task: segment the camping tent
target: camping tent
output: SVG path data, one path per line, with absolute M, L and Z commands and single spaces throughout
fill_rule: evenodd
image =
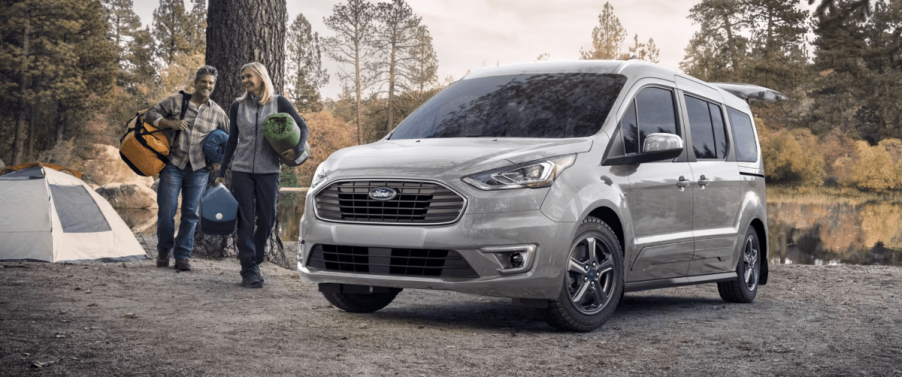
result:
M 0 260 L 32 260 L 53 262 L 70 261 L 144 259 L 145 252 L 127 226 L 108 202 L 82 181 L 80 173 L 58 166 L 46 164 L 27 164 L 16 166 L 0 171 Z

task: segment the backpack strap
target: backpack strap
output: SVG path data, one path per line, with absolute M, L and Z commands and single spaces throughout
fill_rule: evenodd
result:
M 180 120 L 184 120 L 186 115 L 186 111 L 188 104 L 192 97 L 192 94 L 187 93 L 182 90 L 178 91 L 182 96 L 182 101 L 180 111 Z M 180 129 L 174 134 L 171 145 L 175 145 L 177 138 L 180 133 Z

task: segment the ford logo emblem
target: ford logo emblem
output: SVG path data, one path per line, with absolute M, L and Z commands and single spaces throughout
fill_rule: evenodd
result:
M 374 188 L 370 190 L 368 195 L 371 199 L 383 201 L 389 200 L 395 198 L 398 192 L 391 188 L 385 187 L 377 187 L 379 188 Z

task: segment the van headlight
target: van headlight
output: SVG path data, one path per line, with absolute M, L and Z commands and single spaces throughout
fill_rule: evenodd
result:
M 320 184 L 327 180 L 327 176 L 324 172 L 324 163 L 321 163 L 316 169 L 311 182 L 311 190 L 315 188 Z
M 524 188 L 537 188 L 550 186 L 561 172 L 574 163 L 576 155 L 567 155 L 524 163 L 483 172 L 463 177 L 461 180 L 481 190 L 494 190 Z

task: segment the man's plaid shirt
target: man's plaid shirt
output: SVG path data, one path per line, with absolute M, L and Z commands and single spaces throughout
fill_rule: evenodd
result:
M 229 118 L 223 109 L 210 98 L 204 105 L 197 106 L 189 100 L 184 119 L 188 122 L 187 130 L 180 132 L 173 145 L 170 146 L 170 161 L 181 169 L 185 169 L 190 161 L 192 171 L 207 167 L 206 160 L 203 150 L 203 141 L 208 134 L 218 128 L 229 133 Z M 145 122 L 150 123 L 156 127 L 161 119 L 178 120 L 181 114 L 182 94 L 176 94 L 167 98 L 147 111 L 145 117 Z M 175 131 L 169 130 L 168 135 L 171 141 Z

